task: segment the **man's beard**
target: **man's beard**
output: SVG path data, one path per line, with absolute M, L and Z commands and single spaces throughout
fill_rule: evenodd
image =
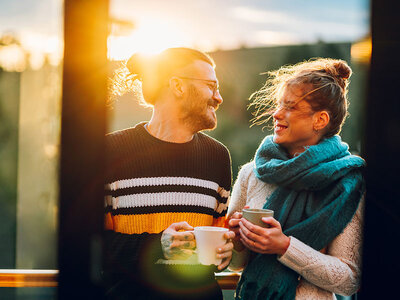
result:
M 216 118 L 211 117 L 208 113 L 208 105 L 215 107 L 217 106 L 215 99 L 208 99 L 202 98 L 199 92 L 192 85 L 189 89 L 188 97 L 183 102 L 181 108 L 182 117 L 181 118 L 184 123 L 195 132 L 208 129 L 211 130 L 216 128 L 217 122 Z

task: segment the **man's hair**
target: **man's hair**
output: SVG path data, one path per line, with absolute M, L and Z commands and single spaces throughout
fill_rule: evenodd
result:
M 215 68 L 215 64 L 213 60 L 208 54 L 194 49 L 180 47 L 182 48 L 169 48 L 156 55 L 149 56 L 138 53 L 131 56 L 120 68 L 115 71 L 111 82 L 110 95 L 121 95 L 131 91 L 137 92 L 136 83 L 151 82 L 151 95 L 144 99 L 141 96 L 143 104 L 153 106 L 161 89 L 167 81 L 177 70 L 185 67 L 199 60 L 206 62 Z

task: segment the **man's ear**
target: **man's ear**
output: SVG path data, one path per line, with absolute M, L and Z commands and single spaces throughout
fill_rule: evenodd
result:
M 183 97 L 184 91 L 183 81 L 177 77 L 171 77 L 169 81 L 169 87 L 172 93 L 177 97 Z
M 324 129 L 329 124 L 330 118 L 329 113 L 326 111 L 318 111 L 314 116 L 314 120 L 313 129 L 317 131 L 320 131 Z

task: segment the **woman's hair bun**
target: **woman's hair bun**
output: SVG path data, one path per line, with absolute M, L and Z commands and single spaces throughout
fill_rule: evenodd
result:
M 335 68 L 338 75 L 337 76 L 343 79 L 348 79 L 351 75 L 352 72 L 350 67 L 348 66 L 346 62 L 339 60 L 340 61 L 336 61 L 333 63 L 333 67 Z

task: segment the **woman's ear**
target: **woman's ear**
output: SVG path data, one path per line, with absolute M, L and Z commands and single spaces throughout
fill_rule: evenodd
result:
M 184 93 L 183 81 L 177 77 L 171 77 L 169 81 L 169 87 L 172 93 L 177 97 L 182 97 Z
M 330 119 L 329 113 L 326 111 L 319 111 L 314 115 L 314 119 L 313 128 L 315 131 L 320 131 L 324 129 L 329 123 Z

